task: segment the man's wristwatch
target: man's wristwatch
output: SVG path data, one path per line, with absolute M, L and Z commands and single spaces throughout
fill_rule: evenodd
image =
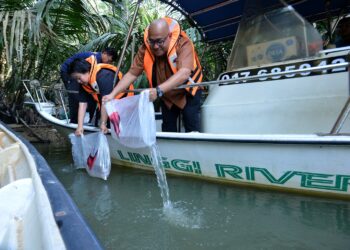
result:
M 164 93 L 159 87 L 158 85 L 156 88 L 157 93 L 157 97 L 160 98 L 164 95 Z

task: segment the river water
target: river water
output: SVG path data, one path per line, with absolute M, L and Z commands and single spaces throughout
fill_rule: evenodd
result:
M 328 249 L 350 249 L 350 202 L 345 201 L 311 197 L 215 184 L 193 179 L 167 176 L 168 183 L 173 209 L 164 211 L 155 173 L 114 166 L 107 181 L 91 177 L 83 170 L 75 170 L 72 163 L 70 148 L 41 145 L 36 145 L 79 208 L 103 245 L 107 249 L 191 249 Z

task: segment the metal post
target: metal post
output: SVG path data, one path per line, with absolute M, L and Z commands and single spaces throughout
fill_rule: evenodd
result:
M 43 110 L 41 106 L 41 104 L 40 97 L 39 97 L 37 89 L 35 87 L 35 93 L 38 100 L 39 108 L 41 112 Z
M 40 86 L 39 90 L 41 97 L 43 101 L 43 102 L 47 102 L 47 100 L 45 96 L 44 95 L 42 88 Z
M 191 87 L 202 86 L 220 85 L 235 84 L 243 84 L 241 83 L 248 84 L 244 82 L 248 81 L 257 80 L 261 78 L 271 78 L 275 76 L 282 76 L 290 74 L 294 74 L 308 72 L 319 72 L 325 70 L 342 68 L 349 67 L 350 63 L 346 62 L 343 63 L 340 63 L 322 66 L 319 66 L 301 69 L 286 71 L 284 71 L 276 73 L 269 73 L 262 75 L 254 75 L 228 79 L 203 82 L 199 83 L 194 83 L 181 85 L 175 88 L 176 89 L 182 89 Z M 136 89 L 132 90 L 127 90 L 123 92 L 141 92 L 145 89 Z
M 61 90 L 59 90 L 58 89 L 60 98 L 62 105 L 62 106 L 64 110 L 65 115 L 67 124 L 69 123 L 69 121 L 68 114 L 67 114 L 64 102 L 62 95 Z
M 347 118 L 350 112 L 350 96 L 347 100 L 347 101 L 338 117 L 336 122 L 333 127 L 330 133 L 333 134 L 338 134 Z
M 135 44 L 136 40 L 135 42 L 136 38 L 135 40 L 135 35 L 132 36 L 131 51 L 131 60 L 130 67 L 132 66 L 134 55 L 135 57 Z
M 122 52 L 119 58 L 118 65 L 117 63 L 117 68 L 113 82 L 113 86 L 115 86 L 116 81 L 120 70 L 122 59 L 123 61 L 124 56 L 128 43 L 129 39 L 131 35 L 132 29 L 133 31 L 133 26 L 137 15 L 139 7 L 142 1 L 143 0 L 138 0 L 136 7 L 131 24 L 130 25 L 128 33 L 123 47 Z
M 26 85 L 24 80 L 22 80 L 24 86 L 32 101 L 35 106 L 35 101 L 32 95 L 31 94 L 31 93 Z
M 349 115 L 350 111 L 350 96 L 349 97 L 346 102 L 337 119 L 330 133 L 331 134 L 338 134 L 340 131 Z M 348 65 L 348 77 L 349 85 L 348 85 L 350 88 L 350 68 Z M 350 95 L 350 92 L 349 94 Z

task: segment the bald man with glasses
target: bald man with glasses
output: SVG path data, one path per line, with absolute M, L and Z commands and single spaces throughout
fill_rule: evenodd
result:
M 131 67 L 111 93 L 103 98 L 103 101 L 108 101 L 118 94 L 122 92 L 144 72 L 145 72 L 148 79 L 150 90 L 150 101 L 154 101 L 160 99 L 163 120 L 162 127 L 162 131 L 169 132 L 176 132 L 180 130 L 177 126 L 177 120 L 181 113 L 183 117 L 185 132 L 200 131 L 200 99 L 202 90 L 198 87 L 191 87 L 184 89 L 175 89 L 178 85 L 198 83 L 202 81 L 202 69 L 193 44 L 184 31 L 182 31 L 177 21 L 168 17 L 164 17 L 153 21 L 146 29 L 144 35 L 144 43 L 139 49 Z

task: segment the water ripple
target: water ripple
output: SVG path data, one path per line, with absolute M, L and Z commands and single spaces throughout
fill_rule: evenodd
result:
M 176 203 L 171 203 L 170 206 L 167 206 L 163 208 L 163 215 L 162 219 L 173 225 L 184 228 L 194 229 L 198 229 L 202 228 L 204 224 L 203 221 L 203 211 L 199 210 L 195 207 L 192 206 L 192 204 L 183 202 L 174 202 Z

